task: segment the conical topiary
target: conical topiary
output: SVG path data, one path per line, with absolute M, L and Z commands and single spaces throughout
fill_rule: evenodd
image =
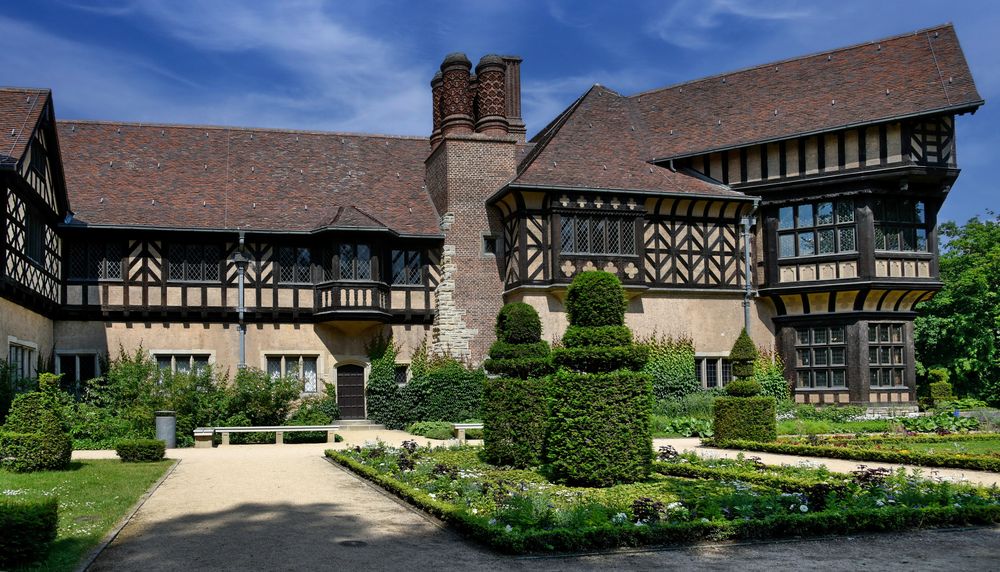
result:
M 732 363 L 732 372 L 734 377 L 738 379 L 750 379 L 753 375 L 753 365 L 758 356 L 758 350 L 744 327 L 734 344 L 730 353 L 729 358 Z
M 615 275 L 600 270 L 577 274 L 568 290 L 566 304 L 570 325 L 563 339 L 565 347 L 553 350 L 553 359 L 561 368 L 553 377 L 544 454 L 547 473 L 555 481 L 587 486 L 608 486 L 640 480 L 648 475 L 652 459 L 652 444 L 650 418 L 652 407 L 652 385 L 649 376 L 639 372 L 649 356 L 646 348 L 634 345 L 630 331 L 624 324 L 626 301 L 621 283 Z

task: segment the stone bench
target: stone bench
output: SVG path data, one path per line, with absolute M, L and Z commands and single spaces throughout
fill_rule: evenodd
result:
M 453 426 L 457 433 L 459 444 L 464 444 L 466 440 L 466 430 L 473 429 L 483 429 L 483 423 L 454 423 Z
M 194 429 L 195 448 L 209 448 L 213 446 L 213 438 L 216 433 L 221 435 L 221 445 L 226 446 L 230 444 L 230 433 L 236 433 L 274 432 L 276 436 L 276 444 L 284 444 L 284 433 L 295 432 L 304 432 L 325 431 L 327 435 L 327 443 L 335 443 L 335 432 L 341 427 L 337 425 L 317 425 L 315 426 L 263 426 L 241 427 L 203 427 Z

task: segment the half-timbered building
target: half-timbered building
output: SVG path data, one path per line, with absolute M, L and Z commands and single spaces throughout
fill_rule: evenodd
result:
M 164 367 L 184 370 L 211 363 L 228 369 L 244 364 L 302 377 L 306 393 L 335 382 L 345 417 L 364 418 L 365 343 L 377 334 L 390 334 L 401 348 L 398 378 L 403 383 L 410 354 L 425 340 L 435 352 L 479 363 L 492 340 L 493 318 L 502 303 L 521 299 L 539 309 L 549 337 L 557 339 L 567 324 L 563 304 L 567 285 L 577 273 L 597 269 L 617 274 L 629 295 L 628 324 L 641 334 L 689 335 L 695 340 L 698 374 L 706 386 L 722 385 L 730 378 L 726 354 L 744 326 L 760 345 L 779 349 L 799 402 L 904 406 L 914 401 L 913 319 L 916 305 L 938 291 L 936 216 L 957 176 L 955 118 L 982 105 L 952 26 L 948 25 L 783 61 L 628 96 L 596 84 L 528 142 L 520 108 L 520 58 L 487 55 L 474 67 L 462 53 L 449 55 L 432 81 L 433 131 L 429 138 L 266 129 L 57 120 L 49 90 L 0 89 L 0 127 L 7 144 L 0 151 L 0 174 L 5 195 L 0 273 L 0 338 L 8 345 L 7 361 L 23 376 L 46 366 L 74 381 L 99 375 L 100 355 L 143 347 Z

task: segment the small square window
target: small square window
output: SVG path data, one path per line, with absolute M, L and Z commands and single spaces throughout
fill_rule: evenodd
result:
M 499 250 L 500 238 L 494 235 L 483 235 L 483 241 L 482 248 L 483 254 L 490 254 L 495 255 L 499 254 Z

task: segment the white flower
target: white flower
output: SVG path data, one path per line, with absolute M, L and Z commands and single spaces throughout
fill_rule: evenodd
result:
M 879 507 L 883 507 L 885 503 L 881 500 L 877 500 L 875 504 Z
M 512 526 L 508 524 L 505 527 L 506 532 L 511 532 L 512 530 Z
M 471 510 L 472 514 L 478 514 L 478 509 L 476 508 L 472 508 Z
M 429 493 L 429 495 L 428 496 L 434 499 L 436 499 L 437 498 L 435 493 Z
M 683 508 L 683 504 L 680 502 L 673 502 L 669 504 L 668 504 L 666 508 L 672 510 L 678 509 L 679 508 Z
M 497 524 L 497 522 L 495 518 L 491 518 L 493 519 L 490 519 L 489 524 L 492 526 Z
M 808 512 L 808 506 L 803 504 L 804 505 L 800 505 L 799 510 L 804 513 L 804 512 Z

